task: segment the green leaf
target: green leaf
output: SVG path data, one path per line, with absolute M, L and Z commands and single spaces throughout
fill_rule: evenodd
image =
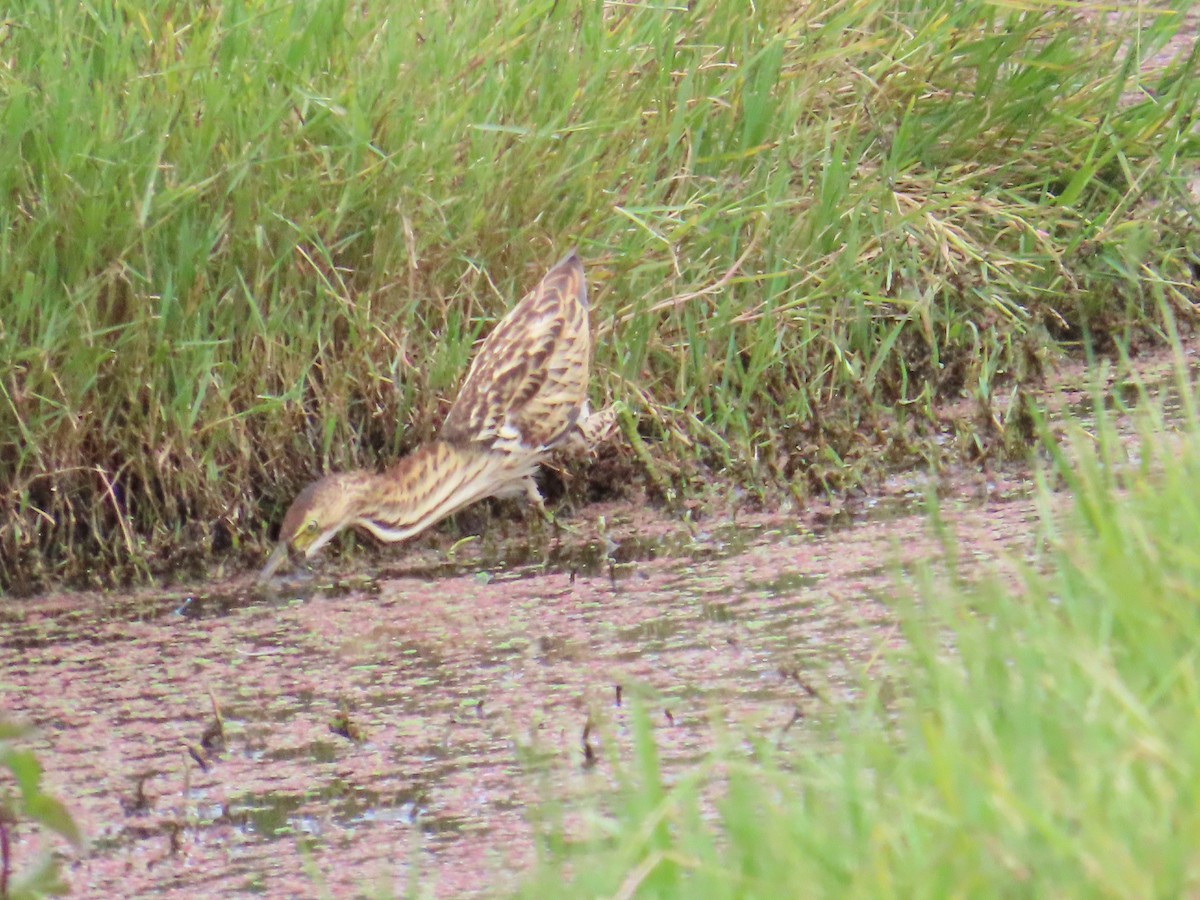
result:
M 9 900 L 34 900 L 47 896 L 64 896 L 70 893 L 70 886 L 62 879 L 56 860 L 48 853 L 35 860 L 32 865 L 22 870 L 9 886 Z
M 76 848 L 83 845 L 83 837 L 77 825 L 67 809 L 60 801 L 45 794 L 38 794 L 26 803 L 28 815 L 38 823 L 54 831 L 67 840 Z
M 29 736 L 33 733 L 33 729 L 29 726 L 20 723 L 5 719 L 0 719 L 0 741 L 9 741 Z
M 0 753 L 0 763 L 9 769 L 13 775 L 27 805 L 31 797 L 40 794 L 39 786 L 42 769 L 33 751 L 8 749 Z

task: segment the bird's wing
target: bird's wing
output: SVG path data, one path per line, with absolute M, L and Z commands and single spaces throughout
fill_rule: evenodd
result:
M 591 354 L 585 275 L 580 260 L 574 250 L 548 272 L 541 282 L 506 315 L 481 346 L 441 430 L 440 438 L 453 444 L 480 444 L 497 449 L 535 451 L 552 446 L 566 437 L 579 417 L 586 394 Z

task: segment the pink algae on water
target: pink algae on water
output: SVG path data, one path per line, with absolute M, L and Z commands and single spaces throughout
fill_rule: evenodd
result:
M 631 506 L 593 506 L 575 517 L 576 534 L 525 537 L 502 547 L 379 551 L 377 572 L 345 563 L 340 576 L 287 577 L 276 590 L 255 591 L 249 578 L 164 594 L 65 595 L 5 604 L 0 630 L 4 713 L 38 726 L 34 748 L 45 766 L 47 787 L 65 800 L 92 842 L 64 859 L 64 873 L 76 896 L 352 895 L 403 893 L 414 878 L 422 895 L 458 896 L 501 892 L 534 858 L 534 834 L 526 814 L 550 789 L 558 800 L 583 799 L 608 785 L 605 763 L 584 766 L 584 755 L 608 739 L 624 742 L 631 691 L 646 695 L 667 771 L 714 746 L 713 720 L 798 740 L 813 706 L 854 696 L 865 663 L 899 640 L 886 606 L 895 589 L 892 570 L 939 554 L 911 484 L 903 483 L 848 510 L 817 503 L 803 513 L 689 521 Z M 957 532 L 982 558 L 1024 544 L 1034 512 L 1022 489 L 1006 497 L 946 511 Z M 31 858 L 41 836 L 19 830 L 15 862 Z

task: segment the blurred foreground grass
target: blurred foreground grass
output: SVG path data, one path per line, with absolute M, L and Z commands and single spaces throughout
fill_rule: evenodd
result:
M 594 399 L 621 398 L 636 410 L 653 454 L 618 459 L 609 473 L 653 464 L 649 485 L 689 491 L 713 480 L 799 493 L 854 484 L 876 466 L 939 459 L 937 402 L 969 394 L 983 411 L 1036 377 L 1054 342 L 1156 333 L 1159 309 L 1190 316 L 1198 240 L 1185 176 L 1197 157 L 1195 52 L 1151 73 L 1141 65 L 1180 27 L 1178 14 L 1051 3 L 1001 4 L 967 0 L 646 3 L 354 4 L 343 0 L 78 4 L 21 0 L 0 30 L 0 444 L 0 587 L 28 591 L 59 577 L 100 584 L 256 551 L 298 485 L 324 469 L 383 464 L 435 432 L 477 339 L 568 245 L 578 244 L 588 264 L 598 333 Z M 963 424 L 951 452 L 994 453 L 1013 443 L 1004 422 L 985 414 Z
M 527 896 L 649 897 L 1181 897 L 1200 893 L 1200 581 L 1200 425 L 1191 388 L 1185 388 L 1184 427 L 1168 434 L 1151 421 L 1139 442 L 1121 441 L 1104 415 L 1094 434 L 1076 428 L 1071 451 L 1058 451 L 1054 474 L 1069 487 L 1073 505 L 1066 517 L 1050 513 L 1051 493 L 1044 489 L 1043 552 L 1015 578 L 967 587 L 927 573 L 914 601 L 895 604 L 906 641 L 863 681 L 861 703 L 824 710 L 788 735 L 784 751 L 763 739 L 752 754 L 732 748 L 681 774 L 664 778 L 658 767 L 654 737 L 645 714 L 637 718 L 634 761 L 616 766 L 622 787 L 601 814 L 593 816 L 591 840 L 565 842 L 560 823 L 545 830 L 541 866 L 523 890 Z

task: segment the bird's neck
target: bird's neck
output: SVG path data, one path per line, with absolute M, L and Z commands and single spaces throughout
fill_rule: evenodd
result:
M 364 491 L 360 511 L 351 524 L 364 528 L 383 541 L 398 541 L 415 535 L 462 508 L 492 493 L 499 472 L 505 461 L 503 457 L 482 449 L 435 440 L 419 447 L 384 473 L 370 476 L 369 489 Z

